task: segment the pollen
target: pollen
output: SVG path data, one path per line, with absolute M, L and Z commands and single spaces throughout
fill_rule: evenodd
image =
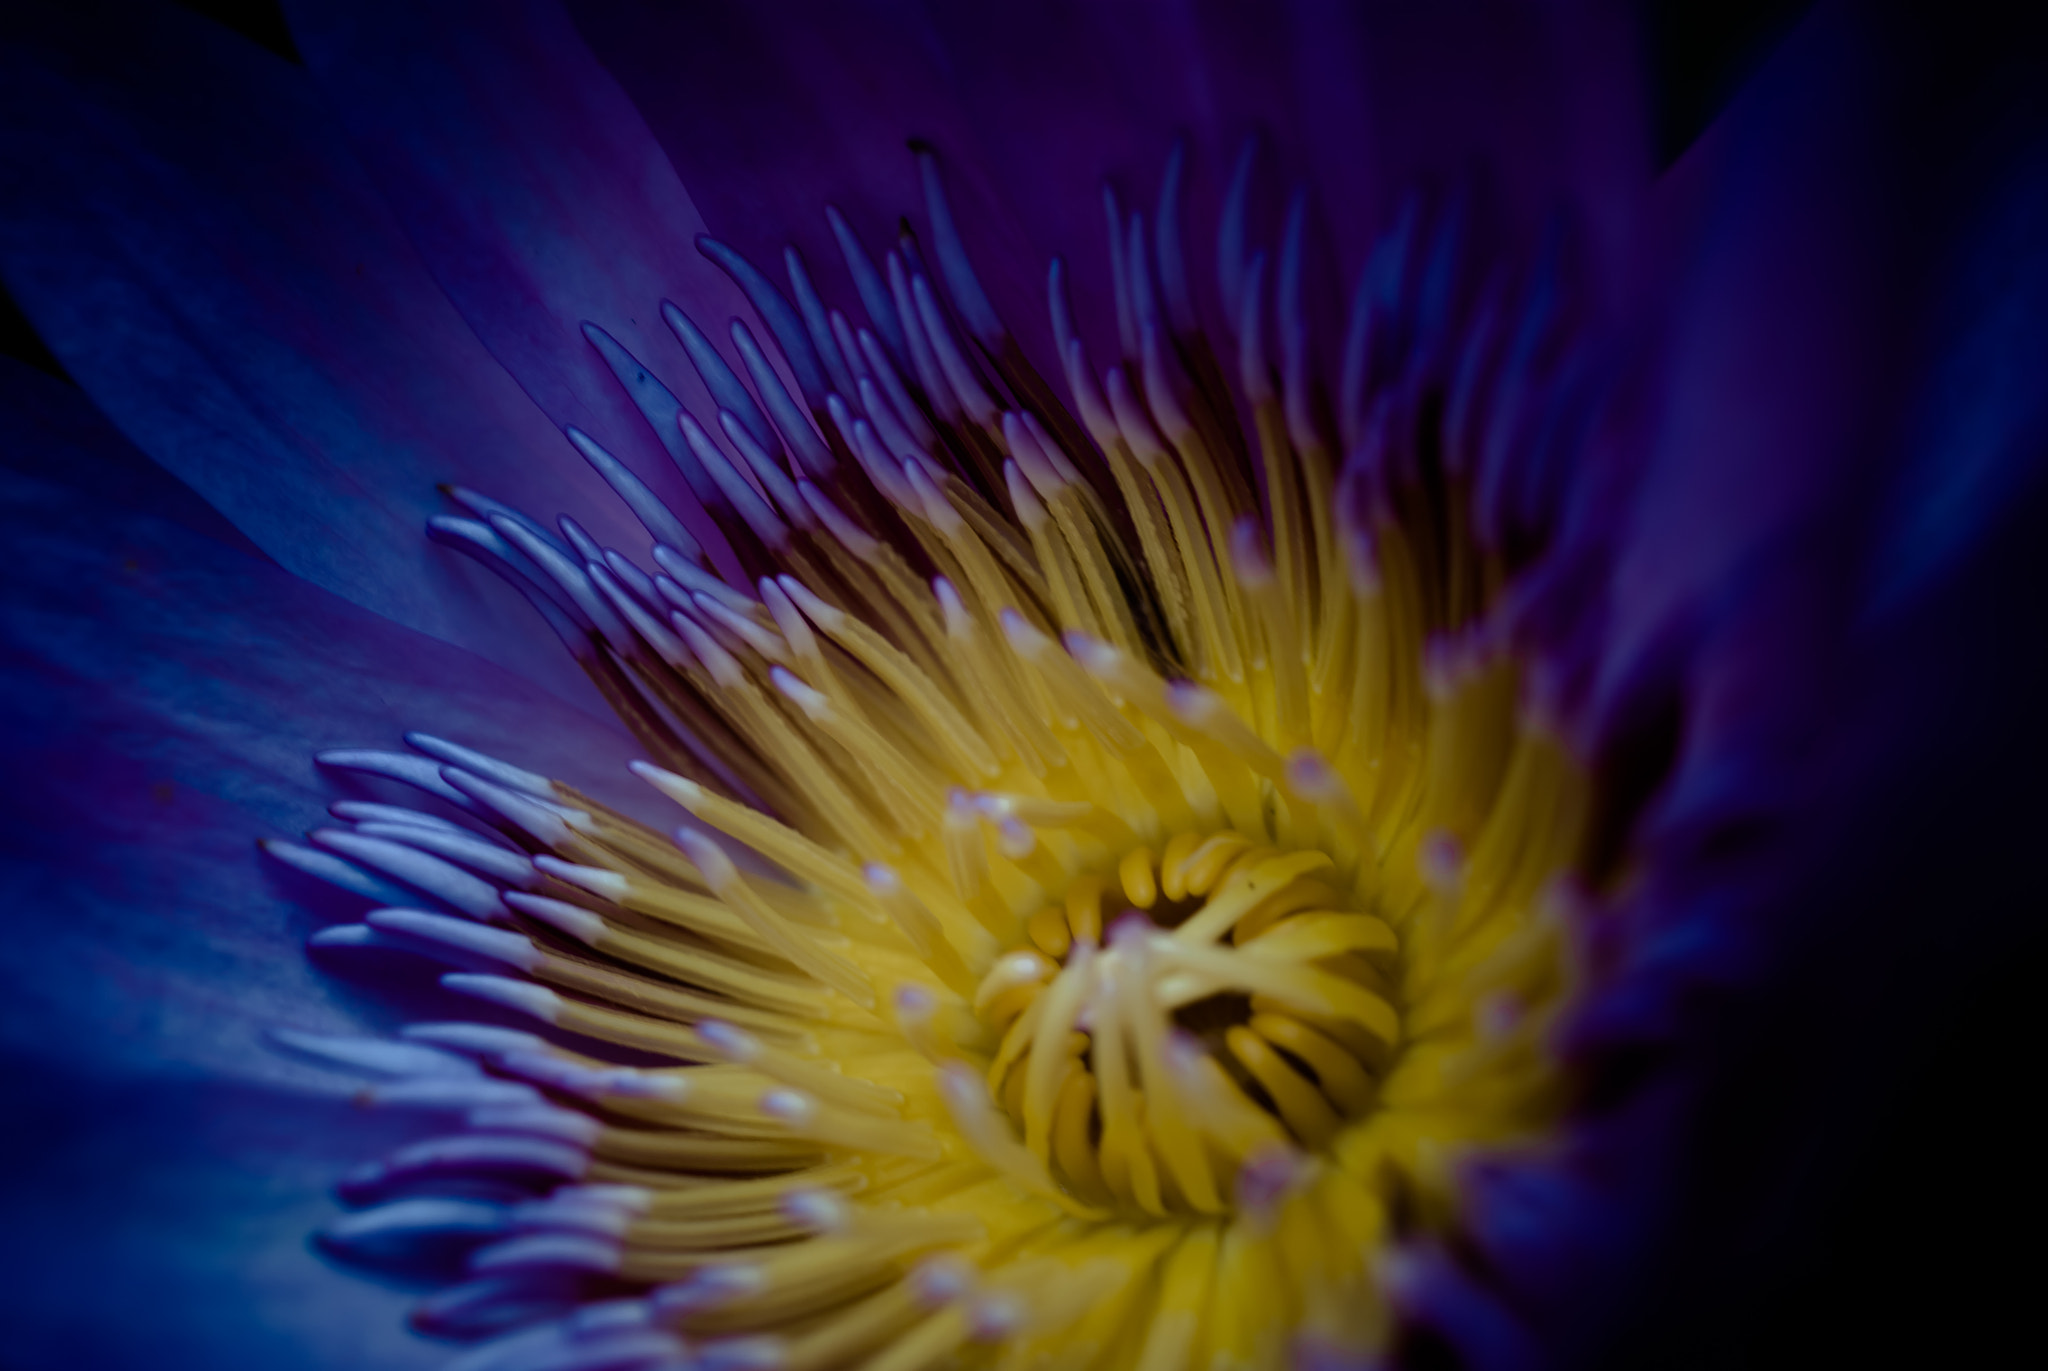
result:
M 370 1204 L 329 1238 L 460 1228 L 470 1275 L 421 1310 L 438 1332 L 517 1327 L 464 1359 L 465 1368 L 643 1364 L 909 1371 L 943 1365 L 1211 1368 L 1281 1366 L 1306 1346 L 1369 1355 L 1391 1337 L 1390 1253 L 1456 1222 L 1458 1157 L 1542 1137 L 1569 1090 L 1547 1042 L 1574 982 L 1565 914 L 1596 843 L 1596 775 L 1530 704 L 1530 671 L 1500 613 L 1546 536 L 1498 307 L 1447 308 L 1411 215 L 1373 257 L 1334 388 L 1312 365 L 1298 203 L 1276 257 L 1245 252 L 1243 175 L 1224 210 L 1223 328 L 1200 326 L 1178 237 L 1180 153 L 1153 221 L 1111 205 L 1120 360 L 1098 373 L 1072 325 L 1063 264 L 1050 273 L 1062 401 L 1003 326 L 973 273 L 930 151 L 920 150 L 930 241 L 905 233 L 877 265 L 842 216 L 830 215 L 868 323 L 827 307 L 792 249 L 788 293 L 723 243 L 700 244 L 748 295 L 779 356 L 734 320 L 735 368 L 683 310 L 663 309 L 718 407 L 696 416 L 597 325 L 591 341 L 664 438 L 702 515 L 693 525 L 587 435 L 571 435 L 655 540 L 646 563 L 463 490 L 433 536 L 482 559 L 528 595 L 643 744 L 639 776 L 676 806 L 664 832 L 562 784 L 439 738 L 321 756 L 330 768 L 412 784 L 461 818 L 353 800 L 334 807 L 346 824 L 270 851 L 379 905 L 315 944 L 405 950 L 450 962 L 447 989 L 525 1023 L 419 1023 L 395 1043 L 293 1041 L 384 1078 L 365 1099 L 453 1112 L 467 1126 L 366 1167 L 348 1193 Z

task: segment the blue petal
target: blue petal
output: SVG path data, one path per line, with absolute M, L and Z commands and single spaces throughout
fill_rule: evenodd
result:
M 2039 116 L 1955 96 L 1935 76 L 1947 62 L 1993 93 L 2035 76 L 2007 54 L 1980 50 L 1964 62 L 1940 22 L 1845 8 L 1816 12 L 1676 173 L 1678 194 L 1710 193 L 1717 209 L 1674 263 L 1690 275 L 1660 361 L 1667 379 L 1643 431 L 1645 466 L 1628 515 L 1617 521 L 1608 668 L 1616 679 L 1653 657 L 1675 625 L 1685 649 L 1641 676 L 1682 704 L 1676 762 L 1638 832 L 1637 869 L 1603 917 L 1615 964 L 1597 967 L 1561 1043 L 1588 1072 L 1588 1098 L 1556 1156 L 1516 1160 L 1474 1188 L 1477 1257 L 1516 1307 L 1543 1312 L 1559 1364 L 1647 1364 L 1685 1345 L 1707 1360 L 1776 1331 L 1756 1323 L 1764 1291 L 1814 1310 L 1791 1329 L 1853 1363 L 2017 1326 L 1984 1277 L 2003 1232 L 2024 1221 L 2005 1206 L 1898 1207 L 1900 1175 L 2001 1174 L 1992 1140 L 2017 1128 L 2032 1049 L 1983 1032 L 1985 986 L 2008 995 L 2038 959 L 2039 776 L 2048 759 L 2040 529 L 2048 501 L 2048 400 L 2037 383 L 2048 348 L 2036 311 L 2048 256 L 2038 228 L 2048 161 Z M 1897 1290 L 1906 1306 L 1875 1324 L 1841 1327 L 1840 1311 L 1889 1305 Z M 1898 1252 L 1960 1252 L 1957 1262 L 1900 1272 Z M 1982 1116 L 1956 1129 L 1934 1099 L 1971 1100 Z M 1830 1235 L 1883 1233 L 1867 1253 Z
M 150 513 L 260 557 L 260 550 L 223 515 L 129 442 L 73 386 L 13 360 L 0 357 L 0 414 L 6 415 L 9 428 L 6 466 L 17 474 L 88 492 L 107 504 Z
M 0 1273 L 8 1288 L 7 1365 L 31 1369 L 285 1367 L 340 1371 L 371 1366 L 398 1371 L 442 1365 L 449 1354 L 405 1331 L 407 1293 L 339 1273 L 319 1255 L 307 1236 L 333 1219 L 332 1178 L 397 1131 L 344 1101 L 214 1081 L 85 1074 L 7 1052 L 0 1059 L 9 1089 L 9 1118 L 0 1147 L 0 1210 L 7 1214 L 9 1238 Z
M 1715 596 L 1808 524 L 1835 542 L 1858 520 L 1869 489 L 1871 458 L 1899 410 L 1896 366 L 1902 331 L 1890 297 L 1901 268 L 1894 195 L 1872 136 L 1874 74 L 1866 63 L 1820 61 L 1795 41 L 1736 108 L 1718 136 L 1724 153 L 1711 189 L 1716 208 L 1690 246 L 1662 367 L 1666 381 L 1657 427 L 1642 436 L 1649 457 L 1615 557 L 1614 581 L 1629 622 L 1657 622 L 1687 602 Z
M 725 543 L 673 477 L 663 445 L 674 425 L 654 433 L 582 332 L 583 321 L 595 322 L 652 371 L 702 420 L 717 412 L 656 310 L 664 297 L 680 300 L 707 326 L 748 310 L 740 293 L 691 246 L 705 224 L 642 120 L 554 5 L 414 5 L 303 0 L 286 6 L 295 41 L 430 271 L 484 343 L 555 424 L 581 428 L 657 485 L 716 556 Z
M 344 1033 L 391 1022 L 432 977 L 367 986 L 315 969 L 302 950 L 308 932 L 362 906 L 260 859 L 253 838 L 291 835 L 321 822 L 325 805 L 347 793 L 396 799 L 317 772 L 310 751 L 340 742 L 398 747 L 401 732 L 418 727 L 545 770 L 632 805 L 645 803 L 622 766 L 634 749 L 616 730 L 474 655 L 382 619 L 279 570 L 192 493 L 123 442 L 68 386 L 0 367 L 10 469 L 0 473 L 0 525 L 10 551 L 0 592 L 0 739 L 10 770 L 0 801 L 0 907 L 7 909 L 8 954 L 0 964 L 0 1058 L 9 1104 L 0 1196 L 11 1234 L 0 1274 L 9 1287 L 9 1366 L 416 1366 L 445 1358 L 405 1333 L 402 1292 L 338 1276 L 312 1250 L 308 1236 L 332 1217 L 332 1178 L 419 1128 L 349 1103 L 357 1083 L 274 1050 L 266 1037 L 280 1027 Z
M 1937 364 L 1914 422 L 1914 449 L 1887 500 L 1876 603 L 1887 611 L 1957 568 L 1980 539 L 2006 519 L 2041 477 L 2048 446 L 2048 397 L 2041 384 L 2048 351 L 2048 148 L 2036 146 L 2011 184 L 1992 190 L 1981 227 L 1956 246 L 1953 270 L 1957 280 L 1935 323 Z
M 269 1025 L 341 1031 L 371 1011 L 358 993 L 306 965 L 302 942 L 334 909 L 286 902 L 306 885 L 259 857 L 254 839 L 291 836 L 320 824 L 324 806 L 348 790 L 315 768 L 311 753 L 332 746 L 397 747 L 406 729 L 428 731 L 647 807 L 624 765 L 636 749 L 618 730 L 476 656 L 381 619 L 248 553 L 162 518 L 107 503 L 96 490 L 0 473 L 0 521 L 9 543 L 0 626 L 8 650 L 0 685 L 11 777 L 3 795 L 10 947 L 4 975 L 14 984 L 0 1001 L 0 1042 L 94 1070 L 198 1072 L 274 1081 L 296 1079 L 260 1041 Z
M 398 621 L 476 649 L 583 699 L 590 696 L 525 610 L 464 560 L 428 546 L 420 531 L 429 514 L 448 512 L 434 485 L 464 483 L 547 514 L 566 508 L 629 551 L 644 547 L 628 515 L 452 311 L 296 70 L 229 34 L 170 7 L 131 17 L 119 44 L 88 22 L 44 15 L 0 55 L 0 270 L 40 334 L 123 433 L 189 485 L 286 568 Z

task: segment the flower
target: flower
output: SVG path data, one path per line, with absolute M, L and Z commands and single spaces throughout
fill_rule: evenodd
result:
M 646 31 L 602 8 L 580 16 L 615 85 L 557 13 L 525 12 L 482 45 L 431 15 L 408 47 L 353 10 L 298 13 L 294 27 L 405 234 L 293 80 L 209 31 L 160 16 L 134 52 L 35 34 L 15 99 L 78 112 L 56 144 L 14 143 L 41 206 L 10 221 L 8 279 L 103 407 L 282 563 L 425 634 L 365 615 L 248 557 L 248 539 L 46 390 L 21 384 L 42 429 L 86 432 L 118 484 L 22 483 L 24 560 L 45 576 L 16 635 L 34 648 L 47 773 L 98 807 L 54 830 L 128 840 L 190 900 L 216 885 L 224 835 L 302 824 L 229 817 L 257 770 L 240 759 L 185 795 L 196 747 L 257 759 L 316 746 L 327 769 L 406 782 L 452 810 L 348 797 L 306 843 L 267 841 L 280 866 L 351 894 L 355 919 L 314 933 L 315 947 L 453 958 L 439 985 L 517 1017 L 447 1022 L 449 1000 L 388 960 L 369 965 L 424 1007 L 390 1038 L 287 1031 L 288 1047 L 382 1077 L 359 1097 L 467 1124 L 402 1143 L 346 1185 L 370 1205 L 327 1230 L 344 1255 L 463 1256 L 470 1278 L 425 1305 L 435 1328 L 506 1332 L 473 1365 L 826 1364 L 859 1350 L 918 1364 L 962 1348 L 1157 1360 L 1459 1356 L 1502 1366 L 1628 1345 L 1612 1292 L 1691 1270 L 1667 1235 L 1725 1232 L 1685 1209 L 1728 1173 L 1678 1143 L 1797 1015 L 1771 994 L 1702 1013 L 1716 986 L 1801 987 L 1841 934 L 1842 844 L 1911 830 L 1923 812 L 1874 788 L 1973 772 L 1902 745 L 1892 710 L 1940 708 L 1956 687 L 1932 672 L 1873 690 L 1869 666 L 1916 644 L 1977 661 L 2001 528 L 1995 500 L 2030 493 L 2026 417 L 1976 434 L 1976 462 L 1917 461 L 1957 432 L 1941 402 L 1908 411 L 1932 431 L 1862 476 L 1889 347 L 1833 325 L 1840 286 L 1947 238 L 1909 223 L 1892 252 L 1834 253 L 1868 194 L 1824 117 L 1734 210 L 1725 280 L 1767 282 L 1793 332 L 1775 375 L 1724 371 L 1759 340 L 1711 302 L 1688 311 L 1653 385 L 1604 342 L 1670 302 L 1624 269 L 1684 191 L 1613 183 L 1593 289 L 1529 250 L 1524 183 L 1424 202 L 1378 238 L 1341 365 L 1312 317 L 1302 200 L 1260 256 L 1243 237 L 1243 175 L 1220 216 L 1220 315 L 1203 324 L 1185 276 L 1177 153 L 1155 216 L 1112 205 L 1113 286 L 1069 301 L 1056 271 L 1053 344 L 1009 332 L 1021 292 L 966 243 L 933 153 L 908 154 L 925 223 L 876 265 L 836 221 L 869 328 L 829 316 L 792 263 L 787 294 L 723 242 L 704 242 L 738 297 L 677 265 L 693 203 L 750 183 L 720 161 L 778 145 L 774 103 L 700 72 L 736 136 L 704 142 L 704 111 L 647 86 Z M 252 926 L 235 909 L 191 926 L 203 949 L 120 964 L 101 1030 L 118 1043 L 146 1005 L 187 1020 L 83 1063 L 73 1113 L 136 1095 L 152 1119 L 166 1062 L 207 1067 L 227 1114 L 255 1075 L 236 1017 L 329 1030 L 335 983 L 280 969 L 258 937 L 234 975 L 177 981 Z M 586 690 L 378 504 L 425 468 L 452 487 L 432 530 L 519 584 L 634 735 L 630 745 L 576 709 Z M 226 98 L 189 123 L 150 124 L 153 46 L 260 91 L 282 134 Z M 283 226 L 215 268 L 212 177 Z M 865 18 L 778 99 L 901 57 Z M 1865 107 L 1882 68 L 1842 61 L 1819 25 L 1824 112 Z M 1930 393 L 1974 417 L 2035 414 L 1975 371 Z M 329 1283 L 297 1318 L 340 1357 L 353 1296 Z M 106 733 L 153 765 L 85 774 L 62 740 Z M 829 102 L 861 147 L 870 116 L 895 140 L 907 115 L 888 98 Z M 1811 241 L 1742 226 L 1748 202 L 1800 205 Z M 696 376 L 653 362 L 652 303 L 676 288 L 664 317 Z M 1064 176 L 1103 123 L 1041 126 Z M 111 582 L 78 575 L 76 547 L 134 544 Z M 604 786 L 628 756 L 680 813 Z M 1994 358 L 2012 342 L 1968 311 L 1944 327 Z M 724 358 L 703 328 L 742 296 L 752 308 Z M 558 462 L 528 396 L 606 484 Z M 248 479 L 245 455 L 288 468 L 319 497 Z M 279 284 L 326 291 L 306 318 L 279 319 Z M 425 725 L 403 753 L 330 744 Z M 1120 363 L 1098 373 L 1086 353 L 1114 317 Z M 52 963 L 98 954 L 76 931 L 51 936 Z M 195 302 L 134 287 L 155 280 L 213 283 Z M 593 514 L 552 531 L 527 516 L 572 504 Z M 1674 1063 L 1723 1032 L 1738 1040 L 1690 1071 Z M 2030 223 L 2024 196 L 1991 205 L 1990 224 Z M 190 679 L 226 681 L 236 707 L 207 702 Z M 766 198 L 840 189 L 776 177 Z

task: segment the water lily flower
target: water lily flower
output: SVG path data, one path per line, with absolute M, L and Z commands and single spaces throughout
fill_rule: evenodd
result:
M 456 1365 L 472 1371 L 984 1366 L 1565 1366 L 1654 1360 L 1792 1267 L 1759 1233 L 1813 1221 L 1812 1156 L 1879 1117 L 1902 1046 L 1951 1002 L 1895 1003 L 1905 975 L 1960 977 L 2009 945 L 2030 807 L 2009 776 L 2041 760 L 2038 554 L 2047 161 L 1992 44 L 1903 16 L 1824 7 L 1801 23 L 1713 130 L 1659 172 L 1635 22 L 1610 6 L 973 13 L 830 5 L 669 15 L 622 2 L 414 7 L 290 2 L 281 55 L 170 7 L 10 16 L 0 76 L 0 274 L 75 386 L 7 364 L 10 987 L 10 1365 Z

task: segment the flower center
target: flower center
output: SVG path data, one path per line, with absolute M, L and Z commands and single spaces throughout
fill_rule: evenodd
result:
M 744 322 L 731 331 L 761 402 L 681 310 L 664 310 L 719 409 L 702 425 L 602 328 L 585 332 L 667 442 L 704 514 L 696 534 L 588 434 L 570 436 L 656 537 L 652 572 L 563 519 L 563 536 L 474 492 L 451 492 L 476 518 L 432 525 L 529 593 L 647 749 L 635 770 L 688 816 L 672 838 L 540 775 L 420 734 L 416 756 L 345 750 L 322 762 L 421 786 L 478 827 L 385 815 L 272 852 L 386 907 L 321 946 L 403 946 L 457 962 L 446 988 L 536 1021 L 547 1038 L 490 1024 L 414 1025 L 396 1060 L 423 1043 L 479 1061 L 392 1095 L 470 1111 L 470 1133 L 400 1152 L 374 1174 L 393 1185 L 444 1171 L 548 1178 L 550 1197 L 499 1213 L 454 1305 L 554 1301 L 568 1277 L 638 1294 L 507 1341 L 507 1365 L 722 1365 L 1278 1365 L 1298 1345 L 1371 1352 L 1393 1316 L 1377 1274 L 1384 1244 L 1455 1215 L 1454 1156 L 1540 1131 L 1564 1094 L 1550 1035 L 1575 976 L 1557 883 L 1601 872 L 1628 813 L 1530 706 L 1516 628 L 1564 592 L 1509 600 L 1545 548 L 1554 424 L 1535 403 L 1550 353 L 1548 287 L 1533 292 L 1529 327 L 1455 319 L 1404 225 L 1374 254 L 1334 389 L 1313 375 L 1297 211 L 1266 295 L 1266 254 L 1243 259 L 1242 195 L 1219 238 L 1237 387 L 1191 306 L 1170 170 L 1153 261 L 1143 218 L 1120 219 L 1115 274 L 1123 360 L 1092 372 L 1055 263 L 1049 290 L 1073 411 L 1051 394 L 976 285 L 928 154 L 920 154 L 949 309 L 908 233 L 878 271 L 854 242 L 847 258 L 879 334 L 826 309 L 791 251 L 792 303 L 728 247 L 705 241 L 776 334 L 809 413 L 790 395 Z M 371 1227 L 416 1221 L 403 1200 Z
M 1316 849 L 1284 850 L 1226 829 L 1178 832 L 1160 849 L 1131 847 L 1110 870 L 1078 879 L 1026 921 L 1030 945 L 1000 958 L 976 989 L 975 1012 L 1001 1043 L 987 1073 L 990 1092 L 1060 1183 L 1079 1199 L 1151 1215 L 1222 1212 L 1233 1207 L 1213 1163 L 1223 1159 L 1236 1177 L 1262 1152 L 1289 1142 L 1319 1152 L 1373 1104 L 1375 1078 L 1388 1066 L 1400 1034 L 1390 975 L 1398 941 L 1388 923 L 1358 909 L 1331 856 Z

